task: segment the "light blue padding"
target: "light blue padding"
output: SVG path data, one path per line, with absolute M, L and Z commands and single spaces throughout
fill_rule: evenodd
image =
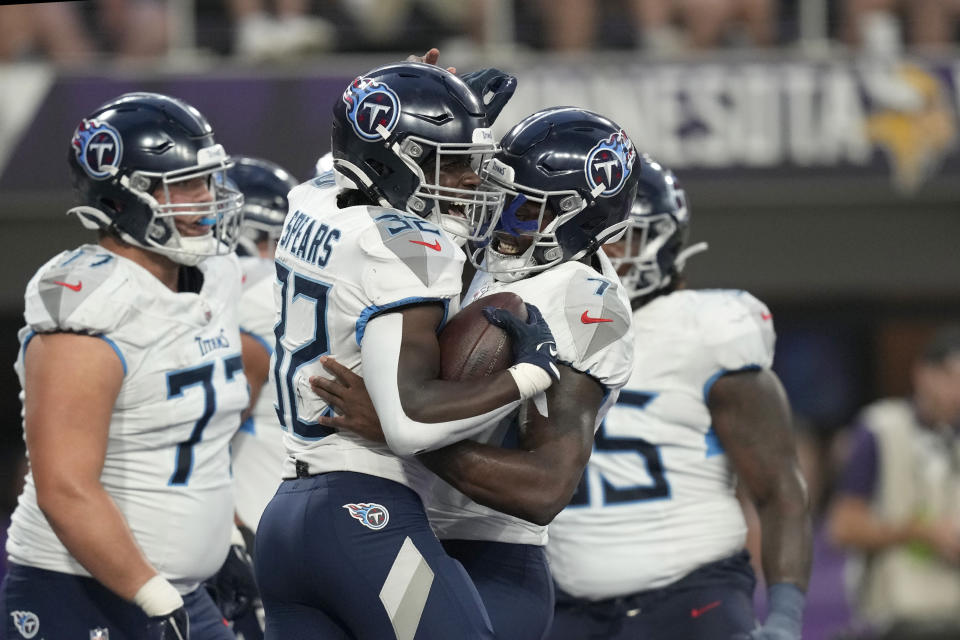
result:
M 707 404 L 710 391 L 719 378 L 725 375 L 730 374 L 751 371 L 757 371 L 762 370 L 763 367 L 757 364 L 750 364 L 738 369 L 732 370 L 720 370 L 708 378 L 703 387 L 703 400 L 704 404 Z
M 98 335 L 98 337 L 104 340 L 114 351 L 117 355 L 121 362 L 123 369 L 124 375 L 126 375 L 128 370 L 127 364 L 123 355 L 116 343 L 112 340 L 103 335 Z
M 724 455 L 725 450 L 720 442 L 717 434 L 712 425 L 704 437 L 707 449 L 705 457 L 709 458 L 716 455 Z
M 252 416 L 250 416 L 239 427 L 238 431 L 246 432 L 252 435 L 255 435 L 255 424 Z
M 268 354 L 272 356 L 274 352 L 273 344 L 267 342 L 264 338 L 257 334 L 251 331 L 245 329 L 241 326 L 240 331 L 241 333 L 249 336 L 257 341 L 265 350 Z
M 735 370 L 721 370 L 710 376 L 704 385 L 703 390 L 703 403 L 708 406 L 708 397 L 713 385 L 724 375 L 742 372 L 763 370 L 761 366 L 756 364 L 751 364 Z M 705 457 L 709 458 L 716 455 L 721 455 L 726 452 L 721 444 L 712 423 L 704 437 L 706 446 L 706 452 Z
M 25 358 L 25 352 L 27 347 L 29 343 L 37 334 L 35 331 L 31 330 L 27 335 L 24 340 L 21 350 L 21 359 Z
M 126 375 L 128 370 L 127 364 L 123 355 L 116 343 L 103 335 L 98 334 L 94 336 L 102 339 L 114 350 L 121 362 L 123 369 L 124 375 Z M 25 357 L 25 352 L 29 343 L 37 334 L 37 332 L 31 330 L 24 340 L 21 352 L 21 357 Z
M 444 310 L 443 317 L 438 327 L 443 327 L 446 322 L 449 309 L 449 299 L 414 297 L 410 297 L 393 302 L 380 306 L 375 305 L 368 307 L 362 311 L 356 323 L 356 341 L 358 346 L 361 345 L 367 323 L 375 316 L 386 311 L 400 307 L 424 303 L 439 302 L 443 304 Z

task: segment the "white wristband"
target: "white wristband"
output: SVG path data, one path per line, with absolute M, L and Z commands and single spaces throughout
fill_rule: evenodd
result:
M 510 367 L 507 371 L 512 375 L 521 395 L 521 399 L 525 400 L 549 388 L 553 381 L 552 377 L 542 368 L 532 364 L 524 362 Z
M 132 600 L 150 617 L 165 616 L 183 606 L 183 599 L 171 583 L 159 575 L 155 575 L 142 585 Z

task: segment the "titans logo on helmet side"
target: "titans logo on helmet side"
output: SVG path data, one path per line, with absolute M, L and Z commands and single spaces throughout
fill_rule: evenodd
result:
M 588 184 L 593 189 L 603 185 L 602 197 L 609 197 L 615 195 L 621 190 L 632 170 L 636 155 L 632 142 L 622 129 L 612 134 L 608 138 L 597 143 L 588 153 L 585 164 L 585 172 Z
M 377 128 L 381 126 L 389 133 L 393 131 L 399 119 L 400 105 L 397 93 L 386 84 L 370 78 L 358 77 L 348 87 L 342 96 L 347 109 L 347 117 L 357 135 L 366 140 L 378 140 L 382 138 Z
M 75 131 L 71 143 L 80 166 L 94 179 L 100 180 L 110 177 L 113 169 L 120 165 L 123 151 L 122 144 L 122 139 L 118 131 L 109 124 L 93 119 L 83 119 Z

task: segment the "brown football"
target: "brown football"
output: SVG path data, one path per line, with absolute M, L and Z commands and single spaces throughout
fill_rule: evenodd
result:
M 488 306 L 506 309 L 525 322 L 528 315 L 523 300 L 516 294 L 509 292 L 499 292 L 480 298 L 463 308 L 448 322 L 439 335 L 441 358 L 441 378 L 447 380 L 472 380 L 504 370 L 513 364 L 511 339 L 503 330 L 489 322 L 481 311 Z

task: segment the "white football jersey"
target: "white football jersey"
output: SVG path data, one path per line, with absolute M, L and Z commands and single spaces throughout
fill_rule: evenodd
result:
M 271 366 L 268 379 L 264 384 L 250 416 L 239 429 L 231 443 L 236 512 L 242 522 L 255 531 L 264 510 L 282 480 L 282 466 L 285 455 L 282 430 L 276 412 L 276 386 Z M 257 257 L 241 257 L 240 262 L 243 273 L 243 288 L 240 304 L 240 331 L 254 338 L 272 356 L 274 349 L 274 327 L 277 323 L 278 313 L 274 306 L 273 290 L 276 273 L 274 260 Z
M 740 505 L 734 495 L 737 479 L 713 429 L 706 399 L 713 384 L 723 373 L 771 367 L 775 338 L 769 309 L 747 292 L 724 290 L 687 290 L 658 297 L 634 313 L 635 355 L 632 376 L 598 432 L 586 473 L 570 505 L 551 523 L 548 555 L 555 580 L 561 589 L 577 597 L 597 600 L 658 588 L 672 583 L 702 565 L 731 555 L 744 547 L 746 528 Z
M 204 276 L 201 293 L 174 293 L 142 267 L 97 245 L 85 245 L 76 250 L 62 253 L 45 264 L 30 281 L 25 294 L 27 326 L 20 331 L 21 350 L 15 367 L 23 385 L 25 345 L 38 332 L 76 332 L 100 336 L 112 346 L 122 362 L 125 377 L 113 410 L 101 482 L 124 516 L 136 540 L 151 564 L 184 594 L 218 571 L 226 556 L 233 523 L 233 502 L 230 473 L 229 442 L 239 425 L 240 414 L 249 398 L 241 361 L 237 311 L 241 273 L 235 256 L 211 257 L 198 265 Z M 6 548 L 12 562 L 77 575 L 89 575 L 60 542 L 38 507 L 34 479 L 29 473 L 12 520 Z
M 633 355 L 633 342 L 629 301 L 607 257 L 600 253 L 603 274 L 580 262 L 568 262 L 527 278 L 511 283 L 497 282 L 488 273 L 478 272 L 464 299 L 465 305 L 487 295 L 503 291 L 516 292 L 524 301 L 539 307 L 557 343 L 558 361 L 593 377 L 609 391 L 597 415 L 597 427 L 616 400 L 618 391 L 629 379 Z M 425 502 L 431 523 L 441 539 L 487 540 L 521 544 L 544 545 L 547 540 L 546 528 L 478 504 L 446 483 L 438 483 Z M 515 413 L 473 439 L 490 444 L 505 445 L 515 434 L 517 417 Z
M 327 174 L 295 187 L 289 194 L 290 210 L 277 248 L 276 260 L 278 279 L 274 290 L 280 314 L 274 358 L 279 407 L 288 457 L 284 464 L 284 477 L 295 477 L 295 462 L 307 463 L 309 472 L 353 471 L 390 479 L 422 492 L 424 482 L 432 483 L 431 474 L 413 458 L 401 459 L 384 444 L 373 444 L 349 432 L 335 432 L 316 423 L 319 415 L 330 415 L 331 409 L 309 389 L 309 376 L 329 376 L 317 360 L 327 353 L 362 376 L 361 346 L 367 321 L 382 311 L 434 300 L 447 306 L 448 316 L 457 311 L 464 253 L 442 230 L 425 220 L 393 209 L 369 206 L 337 207 L 337 189 Z

